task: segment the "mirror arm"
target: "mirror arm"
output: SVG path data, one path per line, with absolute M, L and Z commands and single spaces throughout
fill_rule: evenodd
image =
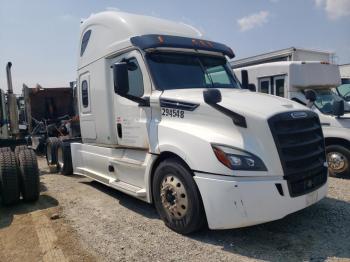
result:
M 139 97 L 138 97 L 131 95 L 125 95 L 124 97 L 139 104 L 140 107 L 149 107 L 150 105 L 150 98 L 148 97 L 143 97 L 145 98 Z

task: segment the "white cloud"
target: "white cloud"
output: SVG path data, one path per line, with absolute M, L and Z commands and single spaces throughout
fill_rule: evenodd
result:
M 255 13 L 245 17 L 243 17 L 237 20 L 237 22 L 239 26 L 241 31 L 245 31 L 250 30 L 256 27 L 261 26 L 266 23 L 267 23 L 269 15 L 269 12 L 267 11 L 260 11 L 259 13 Z
M 350 16 L 350 0 L 314 0 L 315 4 L 317 7 L 325 9 L 329 18 L 333 20 L 346 16 Z

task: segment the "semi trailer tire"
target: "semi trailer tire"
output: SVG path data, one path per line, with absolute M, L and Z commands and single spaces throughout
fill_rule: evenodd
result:
M 333 176 L 348 176 L 350 179 L 350 150 L 342 146 L 338 145 L 330 145 L 326 147 L 327 160 L 329 168 L 330 175 Z
M 70 143 L 68 142 L 60 141 L 57 150 L 57 161 L 58 171 L 63 175 L 71 175 L 73 172 L 72 162 L 71 153 Z
M 182 234 L 188 234 L 196 231 L 202 228 L 205 223 L 205 215 L 203 206 L 199 191 L 196 185 L 191 172 L 179 159 L 173 158 L 169 158 L 160 163 L 155 172 L 152 185 L 154 203 L 159 215 L 164 222 L 166 226 L 175 231 Z
M 19 162 L 21 191 L 24 202 L 33 202 L 38 200 L 40 193 L 40 180 L 36 154 L 35 154 L 34 150 L 30 149 L 24 149 L 19 152 Z
M 51 172 L 56 171 L 57 167 L 57 150 L 59 143 L 60 142 L 58 138 L 54 137 L 49 137 L 46 142 L 46 157 L 47 163 L 49 167 Z M 53 170 L 54 169 L 56 170 Z
M 7 151 L 3 152 L 0 152 L 0 182 L 2 198 L 3 205 L 12 205 L 18 203 L 20 199 L 19 177 L 18 179 L 16 162 L 14 153 L 11 151 Z
M 19 145 L 21 146 L 16 146 L 14 153 L 15 153 L 16 161 L 17 165 L 19 165 L 19 153 L 20 151 L 28 148 L 26 145 Z

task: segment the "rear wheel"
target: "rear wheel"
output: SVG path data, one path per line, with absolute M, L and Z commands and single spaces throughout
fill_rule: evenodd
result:
M 330 145 L 326 147 L 327 158 L 329 169 L 330 175 L 335 176 L 339 176 L 346 175 L 350 177 L 350 163 L 349 165 L 350 157 L 350 150 L 342 146 L 338 145 Z
M 63 175 L 71 175 L 73 172 L 72 163 L 71 152 L 70 143 L 68 142 L 60 141 L 60 142 L 57 149 L 57 164 L 59 172 Z
M 39 172 L 36 155 L 33 149 L 22 149 L 19 154 L 19 164 L 21 183 L 21 190 L 22 196 L 24 201 L 29 202 L 33 202 L 38 200 L 40 193 L 40 181 Z
M 2 147 L 1 149 L 0 147 L 0 152 L 5 152 L 12 151 L 10 147 Z
M 15 156 L 12 151 L 7 151 L 3 152 L 0 152 L 0 182 L 2 197 L 2 201 L 4 205 L 12 205 L 18 203 L 20 198 L 19 179 L 17 174 L 17 170 Z
M 51 137 L 47 139 L 46 144 L 46 157 L 47 163 L 50 169 L 57 169 L 57 150 L 59 143 L 59 142 L 58 138 L 54 137 Z M 55 171 L 57 170 L 53 170 L 51 171 Z
M 175 158 L 171 158 L 160 163 L 155 172 L 153 182 L 153 197 L 156 208 L 161 218 L 170 229 L 182 234 L 188 234 L 198 230 L 205 224 L 205 217 L 202 203 L 198 189 L 193 179 L 191 171 L 179 160 Z
M 15 151 L 14 151 L 16 159 L 16 163 L 19 164 L 19 153 L 20 151 L 28 148 L 26 145 L 19 145 L 21 146 L 16 146 Z

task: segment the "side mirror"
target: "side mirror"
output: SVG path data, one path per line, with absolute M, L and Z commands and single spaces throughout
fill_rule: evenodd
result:
M 126 62 L 121 62 L 113 65 L 113 73 L 114 89 L 115 93 L 123 97 L 124 97 L 128 94 L 129 90 L 128 71 L 128 66 Z
M 313 90 L 306 90 L 305 93 L 305 98 L 311 102 L 315 102 L 317 98 L 317 95 L 315 91 Z
M 248 89 L 253 92 L 256 92 L 256 88 L 255 84 L 248 84 Z
M 344 116 L 344 106 L 345 108 L 344 101 L 342 100 L 335 100 L 333 103 L 333 115 L 337 116 L 338 117 L 342 116 L 343 114 Z
M 249 85 L 248 72 L 247 70 L 242 70 L 241 73 L 241 80 L 242 88 L 245 89 L 249 89 Z
M 203 92 L 203 97 L 205 102 L 210 105 L 217 104 L 217 103 L 221 102 L 222 98 L 221 93 L 218 89 L 209 89 L 204 91 Z

